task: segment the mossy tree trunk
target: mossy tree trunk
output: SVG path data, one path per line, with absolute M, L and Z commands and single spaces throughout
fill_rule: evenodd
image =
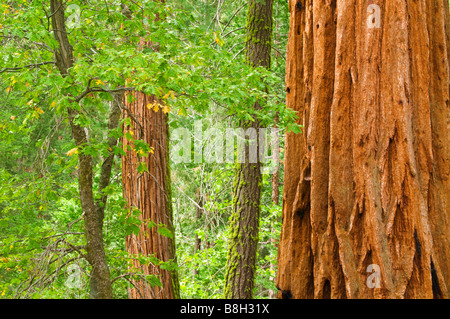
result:
M 256 261 L 256 254 L 259 235 L 260 202 L 262 178 L 259 154 L 252 154 L 251 158 L 256 156 L 256 161 L 250 161 L 250 155 L 246 150 L 243 162 L 236 165 L 235 178 L 233 192 L 233 212 L 231 218 L 230 233 L 226 271 L 224 297 L 230 299 L 249 299 L 253 297 L 254 280 Z M 272 16 L 273 4 L 272 0 L 249 0 L 247 18 L 246 58 L 249 64 L 255 67 L 259 66 L 270 67 L 270 61 L 272 30 Z M 240 126 L 245 130 L 253 130 L 257 134 L 251 138 L 259 141 L 260 122 L 256 119 L 250 122 L 241 122 Z M 253 108 L 259 109 L 260 105 L 256 103 Z
M 291 14 L 286 75 L 287 105 L 299 113 L 299 123 L 304 125 L 304 134 L 287 134 L 286 143 L 282 233 L 279 246 L 277 283 L 280 298 L 450 298 L 450 194 L 449 125 L 449 0 L 403 1 L 397 0 L 375 1 L 351 0 L 329 1 L 305 1 L 291 0 L 289 4 Z M 374 4 L 380 7 L 379 27 L 374 27 L 369 18 L 374 11 L 367 7 Z M 378 288 L 370 278 L 373 274 L 380 277 Z

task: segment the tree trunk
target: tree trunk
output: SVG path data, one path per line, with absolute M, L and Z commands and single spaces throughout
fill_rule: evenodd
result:
M 198 188 L 197 193 L 197 200 L 196 215 L 196 219 L 199 229 L 202 215 L 203 205 L 203 195 L 200 188 Z M 201 238 L 197 235 L 199 234 L 195 234 L 194 253 L 195 255 L 201 248 Z M 195 276 L 199 274 L 198 268 L 194 268 L 193 274 Z
M 279 196 L 280 190 L 279 192 L 280 181 L 279 170 L 277 169 L 272 176 L 272 194 L 271 198 L 273 203 L 278 206 L 279 204 Z M 279 149 L 273 149 L 273 159 L 275 163 L 279 163 L 280 158 L 279 153 Z M 268 295 L 269 299 L 276 299 L 276 291 L 271 289 L 270 288 Z M 270 262 L 269 268 L 271 272 L 275 273 L 275 264 L 272 262 Z M 274 247 L 277 245 L 276 240 L 273 236 L 270 240 L 270 244 Z M 275 124 L 273 128 L 275 130 L 277 130 L 276 124 L 278 123 L 278 118 L 275 118 Z M 274 234 L 275 230 L 273 226 L 273 222 L 272 221 L 271 229 L 271 233 Z M 274 283 L 274 277 L 270 275 L 269 280 Z M 272 140 L 278 137 L 278 135 L 273 135 Z
M 411 0 L 367 1 L 348 0 L 324 2 L 305 0 L 300 7 L 297 1 L 290 1 L 290 26 L 286 75 L 287 105 L 299 114 L 299 123 L 304 125 L 304 133 L 297 135 L 290 133 L 286 136 L 285 177 L 283 200 L 283 225 L 279 248 L 277 284 L 280 298 L 448 298 L 450 285 L 449 156 L 449 1 L 415 1 Z M 373 11 L 369 6 L 373 1 L 380 6 L 380 29 L 368 19 Z M 380 282 L 373 281 L 379 274 Z
M 103 231 L 104 208 L 107 200 L 107 196 L 101 193 L 103 189 L 109 185 L 111 170 L 114 158 L 112 152 L 102 165 L 99 189 L 100 195 L 100 200 L 95 201 L 93 191 L 93 170 L 92 157 L 83 153 L 83 149 L 88 140 L 85 128 L 75 123 L 75 119 L 78 114 L 76 110 L 68 107 L 68 117 L 72 131 L 72 135 L 79 152 L 78 161 L 78 178 L 80 198 L 84 218 L 87 256 L 86 258 L 92 267 L 90 278 L 90 297 L 94 299 L 108 299 L 112 298 L 112 287 L 109 268 L 106 262 L 102 231 Z M 70 44 L 66 30 L 64 12 L 65 6 L 63 2 L 59 0 L 51 0 L 51 19 L 54 36 L 58 44 L 55 56 L 58 69 L 63 76 L 67 76 L 69 68 L 73 67 L 73 48 Z M 120 109 L 117 103 L 113 102 L 108 125 L 110 129 L 117 127 L 120 116 Z M 109 148 L 113 146 L 118 142 L 114 139 L 108 139 Z
M 176 263 L 175 252 L 175 240 L 161 234 L 157 231 L 159 226 L 149 227 L 149 220 L 158 225 L 162 224 L 174 234 L 170 181 L 168 144 L 169 140 L 168 134 L 167 115 L 160 109 L 157 113 L 152 109 L 147 108 L 147 104 L 162 103 L 153 96 L 148 96 L 140 92 L 127 93 L 134 96 L 134 102 L 125 102 L 128 116 L 132 115 L 132 119 L 139 122 L 132 122 L 134 128 L 129 130 L 133 132 L 134 139 L 141 139 L 153 148 L 153 152 L 146 157 L 139 156 L 134 149 L 133 142 L 123 138 L 124 149 L 130 146 L 131 150 L 127 150 L 122 162 L 122 172 L 124 195 L 130 208 L 135 207 L 141 211 L 140 218 L 143 222 L 140 226 L 140 231 L 137 236 L 133 234 L 126 238 L 127 249 L 131 256 L 141 254 L 148 256 L 152 255 L 162 261 L 166 262 L 172 260 Z M 179 285 L 177 271 L 169 271 L 152 264 L 141 264 L 135 259 L 133 263 L 134 268 L 140 269 L 146 275 L 157 275 L 162 283 L 161 287 L 153 287 L 143 280 L 134 280 L 134 288 L 129 289 L 129 297 L 133 299 L 172 299 L 179 298 Z M 144 162 L 149 172 L 138 173 L 137 168 L 140 162 Z
M 255 163 L 251 163 L 247 150 L 243 163 L 237 163 L 236 168 L 233 195 L 233 212 L 231 218 L 230 235 L 225 280 L 225 298 L 232 299 L 250 299 L 253 295 L 256 253 L 259 235 L 260 201 L 262 177 L 261 172 L 261 165 L 257 154 Z M 251 66 L 259 66 L 270 67 L 271 40 L 272 34 L 272 0 L 259 1 L 255 0 L 249 0 L 247 20 L 246 59 Z M 255 139 L 259 142 L 259 123 L 256 118 L 254 122 L 242 122 L 241 127 L 245 130 L 255 130 L 256 134 Z M 260 109 L 259 103 L 255 103 L 255 109 Z

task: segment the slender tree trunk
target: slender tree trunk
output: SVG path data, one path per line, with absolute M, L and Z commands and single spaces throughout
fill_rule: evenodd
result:
M 197 200 L 196 215 L 196 219 L 197 223 L 200 223 L 202 215 L 203 200 L 200 188 L 199 188 L 197 192 Z M 201 248 L 201 238 L 197 235 L 199 234 L 195 234 L 194 253 L 194 254 L 198 252 Z M 195 277 L 199 273 L 197 268 L 195 268 L 193 272 Z
M 279 205 L 279 200 L 280 190 L 279 192 L 280 181 L 279 170 L 277 169 L 272 176 L 272 201 L 274 205 Z M 273 154 L 273 160 L 277 163 L 279 163 L 280 156 L 279 155 L 279 149 L 272 150 Z M 269 299 L 275 299 L 276 295 L 276 291 L 272 290 L 269 290 Z M 271 272 L 275 272 L 275 263 L 270 262 L 269 268 Z M 270 242 L 272 246 L 276 247 L 276 239 L 271 237 Z M 278 123 L 277 117 L 275 120 L 275 124 L 273 128 L 275 130 L 277 130 L 276 124 Z M 272 236 L 275 232 L 275 230 L 272 223 L 271 230 Z M 271 276 L 268 278 L 273 282 L 275 278 Z M 272 140 L 278 137 L 278 135 L 272 137 Z
M 100 199 L 95 201 L 93 191 L 93 170 L 92 157 L 83 153 L 83 149 L 88 140 L 85 128 L 75 124 L 75 119 L 78 114 L 76 110 L 68 107 L 68 116 L 72 131 L 72 135 L 79 152 L 79 164 L 78 172 L 80 199 L 84 217 L 87 255 L 86 257 L 92 268 L 90 276 L 90 297 L 96 299 L 107 299 L 112 298 L 112 288 L 109 268 L 106 262 L 102 231 L 103 227 L 104 209 L 106 204 L 107 196 L 102 194 L 102 190 L 109 185 L 112 166 L 114 158 L 113 152 L 106 158 L 102 166 L 99 185 Z M 68 35 L 66 31 L 64 12 L 65 6 L 62 0 L 51 0 L 51 19 L 54 36 L 59 45 L 55 55 L 57 67 L 63 76 L 68 76 L 68 69 L 73 66 L 73 49 L 69 42 Z M 117 128 L 120 117 L 120 108 L 117 102 L 117 98 L 113 100 L 108 127 L 111 129 Z M 109 139 L 108 144 L 111 149 L 118 141 L 114 139 Z
M 280 193 L 279 191 L 280 181 L 279 170 L 277 169 L 272 176 L 272 200 L 273 204 L 279 206 L 279 197 Z M 279 31 L 279 24 L 277 20 L 275 24 L 274 37 L 274 46 L 277 47 L 279 43 L 278 39 Z M 272 150 L 273 154 L 273 160 L 278 164 L 280 159 L 279 153 L 279 149 Z M 269 290 L 268 295 L 269 299 L 276 299 L 276 290 Z M 273 129 L 276 130 L 278 129 L 277 126 L 279 119 L 277 115 L 274 121 Z M 275 272 L 275 263 L 270 262 L 269 268 L 271 272 Z M 279 52 L 278 49 L 275 53 L 275 62 L 278 66 L 279 56 Z M 270 242 L 272 246 L 276 247 L 277 243 L 275 238 L 271 238 Z M 275 232 L 275 230 L 272 223 L 271 230 L 272 236 Z M 273 282 L 275 278 L 270 275 L 269 280 Z M 278 133 L 272 137 L 272 141 L 273 140 L 278 137 Z M 278 6 L 277 5 L 275 15 L 277 15 Z
M 146 107 L 148 104 L 163 103 L 152 96 L 148 96 L 140 92 L 127 93 L 134 96 L 134 102 L 125 102 L 127 110 L 140 124 L 133 123 L 134 139 L 144 140 L 153 149 L 153 153 L 146 157 L 139 156 L 134 149 L 133 142 L 124 138 L 123 143 L 124 148 L 128 148 L 122 162 L 122 172 L 124 195 L 130 208 L 136 208 L 140 210 L 140 218 L 143 222 L 140 227 L 140 232 L 137 236 L 133 234 L 127 237 L 126 242 L 127 249 L 131 256 L 141 254 L 148 256 L 152 255 L 162 261 L 166 262 L 172 260 L 176 263 L 175 252 L 175 242 L 172 238 L 162 235 L 157 231 L 159 226 L 149 227 L 149 220 L 158 225 L 163 224 L 174 234 L 170 181 L 168 144 L 169 140 L 168 133 L 167 116 L 161 109 L 157 112 Z M 134 268 L 140 269 L 144 274 L 157 275 L 162 283 L 162 287 L 152 287 L 143 280 L 134 280 L 135 288 L 129 289 L 129 297 L 133 299 L 170 299 L 179 298 L 179 286 L 177 272 L 163 269 L 156 265 L 150 264 L 141 264 L 135 259 L 133 263 Z M 142 161 L 149 172 L 138 173 L 137 167 Z
M 262 177 L 258 153 L 256 163 L 251 163 L 249 156 L 246 151 L 244 163 L 238 163 L 236 167 L 233 200 L 233 212 L 231 218 L 230 234 L 225 281 L 225 298 L 232 299 L 249 299 L 253 297 L 254 278 L 256 263 L 256 253 L 259 236 L 260 200 Z M 247 19 L 246 57 L 251 66 L 270 67 L 270 61 L 272 30 L 272 0 L 259 1 L 255 0 L 249 0 Z M 259 141 L 259 123 L 256 119 L 252 122 L 242 122 L 241 127 L 245 130 L 256 130 L 256 141 Z M 260 106 L 257 102 L 254 106 L 258 110 Z
M 283 225 L 279 248 L 277 284 L 280 298 L 449 298 L 450 278 L 450 195 L 449 124 L 449 4 L 447 0 L 435 1 L 392 0 L 386 1 L 347 0 L 322 2 L 305 0 L 300 7 L 297 1 L 290 1 L 290 26 L 286 75 L 287 105 L 298 112 L 299 123 L 304 125 L 304 133 L 297 135 L 289 133 L 286 138 L 285 177 L 283 200 Z M 372 2 L 380 7 L 380 17 L 368 7 Z M 378 18 L 380 27 L 375 26 Z

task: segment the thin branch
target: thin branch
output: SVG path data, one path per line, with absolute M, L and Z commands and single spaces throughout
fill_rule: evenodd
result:
M 247 5 L 246 1 L 241 7 L 237 9 L 237 10 L 232 16 L 229 20 L 227 24 L 225 26 L 222 32 L 223 33 L 234 18 L 237 14 L 238 13 L 239 13 L 241 9 L 245 7 Z
M 285 60 L 286 60 L 285 56 L 276 48 L 272 46 L 272 49 L 279 53 L 281 57 Z
M 0 69 L 0 74 L 6 72 L 17 72 L 25 68 L 36 68 L 43 65 L 54 64 L 56 63 L 52 61 L 46 61 L 48 62 L 43 62 L 32 64 L 27 65 L 20 67 L 5 68 L 1 70 Z
M 242 30 L 247 28 L 245 27 L 240 27 L 238 28 L 237 28 L 233 30 L 230 31 L 224 35 L 223 34 L 223 38 L 227 37 L 228 35 L 236 31 Z
M 240 54 L 244 51 L 246 47 L 244 46 L 245 47 L 241 49 L 232 59 L 233 60 Z
M 88 82 L 87 86 L 84 92 L 74 98 L 74 101 L 78 103 L 79 102 L 87 95 L 90 93 L 97 92 L 101 92 L 116 93 L 126 91 L 133 91 L 136 89 L 133 87 L 121 87 L 114 89 L 109 89 L 98 87 L 91 87 L 90 85 L 93 80 L 94 79 L 89 79 Z

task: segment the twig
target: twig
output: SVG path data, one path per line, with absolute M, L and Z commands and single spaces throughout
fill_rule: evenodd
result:
M 21 70 L 25 68 L 36 68 L 43 65 L 54 64 L 56 63 L 52 61 L 46 61 L 48 62 L 43 62 L 32 64 L 27 65 L 20 67 L 5 68 L 1 70 L 0 69 L 0 74 L 6 72 L 16 72 Z

